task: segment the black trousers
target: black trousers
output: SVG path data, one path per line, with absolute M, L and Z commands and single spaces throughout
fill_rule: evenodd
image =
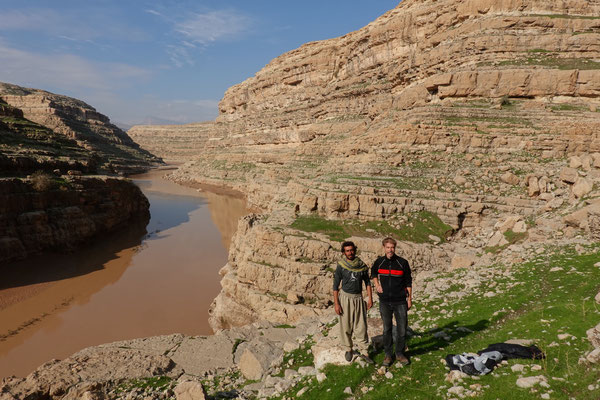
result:
M 393 356 L 393 342 L 396 342 L 396 355 L 404 354 L 404 352 L 406 345 L 407 317 L 407 303 L 395 304 L 380 302 L 379 306 L 381 317 L 383 321 L 383 341 L 385 354 L 388 356 Z M 396 333 L 394 338 L 392 337 L 393 327 L 393 323 L 392 318 L 395 318 L 396 324 Z

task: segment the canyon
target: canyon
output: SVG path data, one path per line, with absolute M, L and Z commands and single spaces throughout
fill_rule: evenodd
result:
M 414 297 L 422 302 L 416 316 L 411 314 L 414 342 L 425 341 L 429 347 L 419 355 L 432 371 L 444 353 L 429 354 L 470 335 L 481 341 L 482 324 L 513 326 L 497 337 L 522 340 L 517 324 L 536 299 L 564 290 L 562 286 L 540 289 L 513 309 L 498 300 L 524 287 L 514 276 L 527 277 L 531 286 L 562 270 L 571 290 L 587 288 L 582 303 L 567 304 L 572 316 L 591 299 L 597 304 L 597 246 L 600 230 L 600 1 L 575 0 L 552 2 L 537 0 L 405 0 L 369 25 L 338 38 L 309 43 L 276 58 L 250 78 L 228 89 L 220 103 L 217 120 L 180 126 L 135 126 L 127 134 L 144 149 L 166 160 L 184 163 L 168 177 L 179 184 L 204 188 L 224 187 L 242 193 L 255 212 L 242 218 L 230 244 L 228 263 L 220 271 L 222 289 L 210 309 L 210 324 L 216 335 L 205 337 L 170 336 L 89 348 L 65 360 L 48 363 L 26 378 L 6 379 L 1 393 L 11 400 L 29 392 L 40 398 L 119 398 L 118 384 L 125 379 L 164 376 L 171 384 L 157 398 L 204 398 L 206 383 L 223 380 L 250 388 L 239 396 L 301 396 L 306 391 L 289 392 L 280 375 L 317 389 L 314 398 L 324 393 L 322 368 L 328 363 L 344 365 L 341 352 L 336 352 L 335 320 L 330 306 L 332 274 L 343 238 L 355 241 L 366 264 L 381 254 L 381 238 L 390 234 L 399 240 L 398 253 L 409 260 L 414 272 Z M 545 348 L 560 368 L 555 348 L 566 348 L 565 340 L 577 341 L 577 366 L 597 380 L 598 326 L 576 337 L 564 332 L 579 328 L 554 323 L 559 316 L 547 317 L 564 302 L 555 301 L 532 318 L 545 324 L 539 337 L 550 331 Z M 315 368 L 306 382 L 290 371 L 301 349 L 310 354 Z M 361 392 L 367 398 L 373 381 L 405 372 L 395 369 L 370 371 Z M 108 372 L 125 359 L 136 376 Z M 444 373 L 437 385 L 455 390 L 456 379 Z M 549 382 L 557 395 L 562 381 L 576 378 L 567 374 Z M 456 326 L 464 314 L 471 315 L 472 326 Z M 459 303 L 472 293 L 480 295 L 471 305 Z M 128 398 L 143 398 L 147 392 L 131 390 Z M 396 385 L 377 381 L 385 391 L 382 398 Z M 350 391 L 336 387 L 341 396 L 362 394 Z M 592 382 L 585 393 L 596 394 L 598 389 Z M 370 333 L 381 328 L 370 319 Z M 469 393 L 485 390 L 473 383 Z M 497 309 L 476 309 L 489 303 Z M 447 310 L 457 303 L 463 308 Z
M 222 291 L 213 306 L 211 322 L 215 331 L 264 319 L 284 323 L 326 312 L 330 299 L 331 266 L 338 257 L 338 242 L 346 237 L 356 241 L 366 262 L 371 262 L 380 251 L 376 238 L 391 234 L 402 239 L 401 252 L 418 272 L 491 264 L 499 259 L 524 260 L 523 245 L 539 246 L 578 239 L 598 239 L 598 180 L 600 176 L 600 40 L 599 1 L 544 2 L 540 1 L 447 1 L 405 1 L 364 28 L 335 39 L 308 43 L 273 60 L 252 77 L 228 89 L 219 105 L 219 115 L 215 121 L 181 126 L 135 126 L 127 133 L 143 147 L 161 156 L 185 162 L 170 178 L 178 182 L 228 186 L 245 194 L 251 206 L 262 211 L 241 221 L 223 272 Z

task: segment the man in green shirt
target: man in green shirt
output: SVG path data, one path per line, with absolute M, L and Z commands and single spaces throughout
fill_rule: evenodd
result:
M 342 244 L 341 249 L 343 254 L 334 274 L 333 293 L 335 312 L 339 315 L 342 345 L 345 351 L 345 358 L 349 363 L 353 359 L 353 335 L 360 356 L 369 363 L 374 363 L 368 355 L 367 312 L 373 305 L 372 292 L 369 276 L 369 268 L 360 258 L 356 257 L 356 247 L 353 242 L 347 241 Z M 362 295 L 362 286 L 364 282 L 368 297 L 366 305 Z

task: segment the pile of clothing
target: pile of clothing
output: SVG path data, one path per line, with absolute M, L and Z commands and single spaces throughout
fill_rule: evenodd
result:
M 516 344 L 502 343 L 497 343 L 491 345 L 475 354 L 463 353 L 458 355 L 450 354 L 445 357 L 445 361 L 451 370 L 459 370 L 469 375 L 485 375 L 492 371 L 498 363 L 505 359 L 519 358 L 528 359 L 545 359 L 545 355 L 536 345 L 524 346 Z

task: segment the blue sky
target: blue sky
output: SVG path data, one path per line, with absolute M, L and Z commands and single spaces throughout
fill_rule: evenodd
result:
M 336 37 L 360 28 L 397 5 L 399 0 L 314 0 L 295 1 L 273 0 L 161 0 L 149 1 L 127 0 L 34 0 L 0 0 L 0 81 L 41 89 L 78 98 L 87 102 L 116 122 L 128 124 L 162 120 L 184 123 L 208 120 L 216 118 L 218 102 L 227 88 L 252 76 L 272 59 L 307 42 Z

